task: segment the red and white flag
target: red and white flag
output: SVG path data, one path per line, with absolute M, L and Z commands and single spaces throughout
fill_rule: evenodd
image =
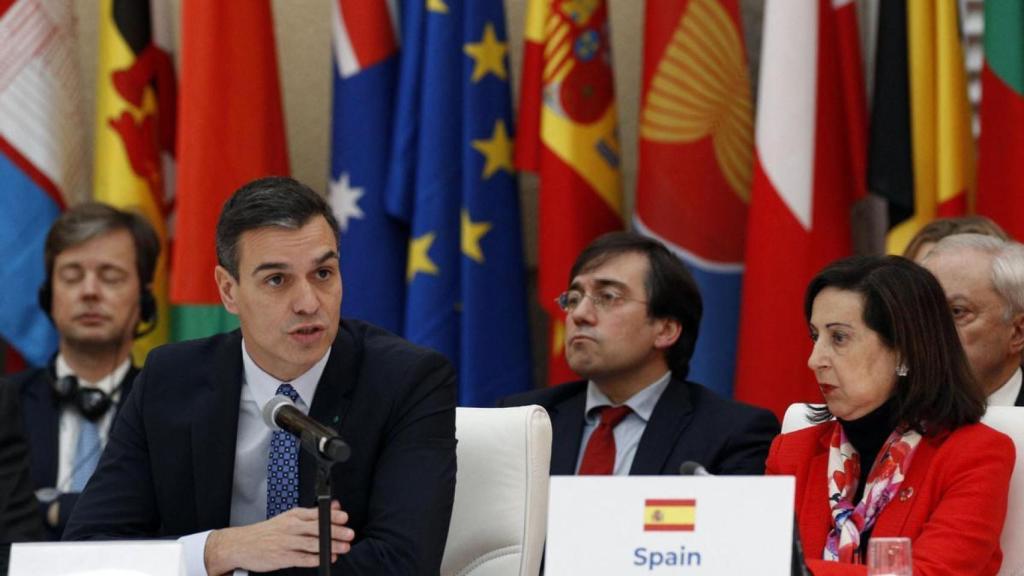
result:
M 841 31 L 840 26 L 856 25 L 853 18 L 842 18 L 844 10 L 853 10 L 852 3 L 827 0 L 768 0 L 765 13 L 755 133 L 755 166 L 747 228 L 746 271 L 742 295 L 740 336 L 735 397 L 771 409 L 781 417 L 789 403 L 822 400 L 806 361 L 810 348 L 802 298 L 808 282 L 825 264 L 851 253 L 850 207 L 864 193 L 862 176 L 866 125 L 863 113 L 850 113 L 865 101 L 859 75 L 845 73 L 844 67 L 859 61 L 846 56 L 851 47 L 839 39 L 858 37 Z

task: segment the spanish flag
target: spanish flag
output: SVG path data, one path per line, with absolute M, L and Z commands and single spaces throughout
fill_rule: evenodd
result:
M 552 385 L 577 378 L 564 359 L 564 317 L 554 300 L 569 285 L 569 272 L 577 255 L 597 236 L 623 228 L 619 141 L 612 70 L 608 11 L 605 1 L 529 0 L 526 9 L 522 81 L 515 153 L 516 168 L 537 173 L 540 181 L 538 280 L 540 301 L 551 321 L 551 340 L 548 383 Z
M 695 531 L 696 499 L 646 499 L 645 503 L 644 516 L 644 531 Z

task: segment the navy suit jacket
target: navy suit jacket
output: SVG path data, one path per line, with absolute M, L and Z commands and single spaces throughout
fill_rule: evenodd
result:
M 28 447 L 22 431 L 22 417 L 16 387 L 13 383 L 0 379 L 0 574 L 6 573 L 6 562 L 7 550 L 4 544 L 12 542 L 41 540 L 44 536 L 30 477 Z
M 351 552 L 338 558 L 331 571 L 336 574 L 438 574 L 454 499 L 456 379 L 451 365 L 439 354 L 415 346 L 387 332 L 362 322 L 343 320 L 310 407 L 310 417 L 336 429 L 351 447 L 352 457 L 332 470 L 332 494 L 347 512 L 356 536 Z M 236 440 L 243 372 L 240 331 L 169 345 L 152 351 L 116 423 L 97 470 L 78 503 L 65 532 L 65 540 L 175 537 L 229 526 Z M 314 506 L 315 460 L 302 451 L 299 461 L 300 506 Z
M 630 469 L 630 475 L 678 475 L 680 465 L 687 461 L 694 461 L 706 467 L 711 474 L 754 475 L 763 474 L 771 441 L 780 431 L 779 420 L 769 411 L 726 399 L 699 384 L 672 378 L 660 398 L 642 435 Z M 551 388 L 540 389 L 511 396 L 500 401 L 501 406 L 540 405 L 546 409 L 551 419 L 552 433 L 551 475 L 573 475 L 582 441 L 587 381 L 578 381 Z
M 18 389 L 24 417 L 24 429 L 30 448 L 31 476 L 35 489 L 56 487 L 59 461 L 59 424 L 61 408 L 54 394 L 52 367 L 27 369 L 13 376 L 11 380 Z M 49 526 L 46 520 L 49 503 L 40 503 L 39 509 L 49 540 L 60 540 L 64 529 L 79 495 L 76 491 L 59 495 L 59 518 L 56 526 Z M 131 366 L 120 384 L 119 400 L 112 407 L 116 414 L 130 392 L 138 370 Z

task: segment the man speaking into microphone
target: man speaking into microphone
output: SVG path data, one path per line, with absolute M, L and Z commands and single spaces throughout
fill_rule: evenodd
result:
M 337 432 L 352 451 L 348 460 L 333 467 L 331 520 L 332 574 L 436 574 L 440 567 L 453 501 L 456 469 L 454 436 L 456 389 L 454 371 L 443 357 L 365 323 L 339 319 L 342 293 L 338 251 L 338 225 L 326 202 L 309 188 L 287 177 L 256 180 L 238 189 L 223 207 L 216 233 L 218 265 L 213 273 L 225 308 L 239 317 L 240 330 L 199 340 L 168 345 L 152 351 L 112 431 L 107 448 L 67 527 L 64 539 L 97 539 L 179 537 L 184 541 L 189 574 L 226 574 L 237 568 L 260 572 L 318 565 L 317 512 L 313 506 L 316 459 L 300 449 L 296 436 L 267 426 L 260 412 L 277 396 L 287 397 L 297 410 Z

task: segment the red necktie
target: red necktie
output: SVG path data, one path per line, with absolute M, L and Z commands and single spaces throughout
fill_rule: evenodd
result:
M 577 475 L 612 475 L 614 468 L 616 452 L 616 447 L 613 430 L 631 411 L 630 406 L 622 405 L 621 406 L 601 408 L 600 423 L 590 437 Z

